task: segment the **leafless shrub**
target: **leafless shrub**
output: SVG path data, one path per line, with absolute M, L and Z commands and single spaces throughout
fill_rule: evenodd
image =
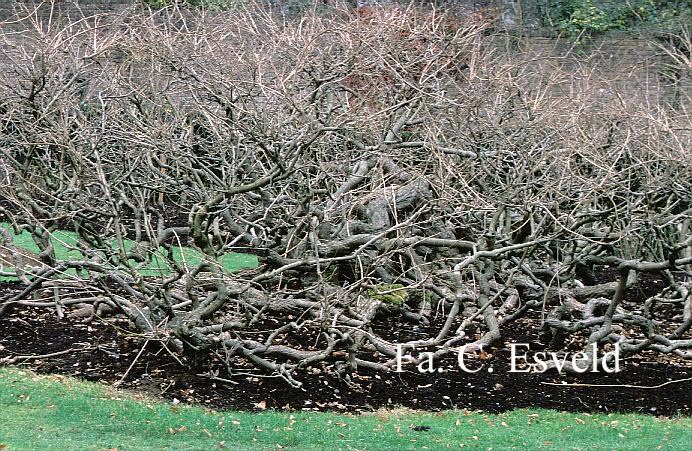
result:
M 391 7 L 358 14 L 344 10 L 285 22 L 257 9 L 190 18 L 172 9 L 150 14 L 91 18 L 32 34 L 34 41 L 16 46 L 11 69 L 2 79 L 0 112 L 3 168 L 2 213 L 16 230 L 29 230 L 41 250 L 41 266 L 25 271 L 26 290 L 0 303 L 0 314 L 16 303 L 31 304 L 30 294 L 53 283 L 59 306 L 77 302 L 76 294 L 110 306 L 129 317 L 143 333 L 192 355 L 218 354 L 233 372 L 235 359 L 242 358 L 299 386 L 297 370 L 328 360 L 336 372 L 358 367 L 393 369 L 396 346 L 370 327 L 381 315 L 401 315 L 412 324 L 435 325 L 433 332 L 407 342 L 441 357 L 468 343 L 471 349 L 501 342 L 503 327 L 534 310 L 542 310 L 545 332 L 554 338 L 589 330 L 588 343 L 618 342 L 625 353 L 648 349 L 691 357 L 690 230 L 692 164 L 685 116 L 598 91 L 609 82 L 583 64 L 584 84 L 557 97 L 555 89 L 572 85 L 575 61 L 553 61 L 536 73 L 534 62 L 495 53 L 485 43 L 483 23 L 426 11 Z M 667 286 L 638 309 L 623 308 L 625 289 L 642 271 L 666 274 Z M 228 273 L 217 263 L 224 254 L 240 249 L 259 255 L 259 269 Z M 70 245 L 77 259 L 57 260 L 48 233 L 58 229 L 74 230 L 80 238 Z M 593 272 L 598 265 L 617 268 L 619 280 L 598 284 Z M 205 256 L 198 262 L 174 258 L 181 246 L 192 246 Z M 659 318 L 654 305 L 668 303 L 680 314 L 674 318 Z M 171 274 L 153 275 L 146 270 L 155 261 L 172 267 Z M 269 318 L 275 323 L 266 334 L 248 333 Z M 313 347 L 295 347 L 297 334 L 313 337 Z M 466 334 L 471 323 L 479 324 L 480 335 Z

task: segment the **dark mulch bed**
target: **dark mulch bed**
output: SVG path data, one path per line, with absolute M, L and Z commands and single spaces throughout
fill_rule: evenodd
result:
M 692 381 L 673 382 L 692 377 L 692 363 L 673 357 L 646 353 L 621 359 L 620 373 L 584 373 L 580 375 L 560 375 L 554 372 L 531 374 L 509 372 L 510 343 L 530 343 L 532 350 L 544 349 L 545 345 L 538 343 L 537 312 L 531 317 L 518 321 L 505 331 L 505 347 L 493 350 L 483 360 L 469 357 L 466 362 L 471 369 L 482 369 L 474 374 L 460 371 L 455 358 L 441 363 L 444 373 L 422 374 L 413 371 L 385 373 L 361 370 L 347 378 L 330 377 L 326 365 L 309 368 L 299 378 L 304 384 L 303 389 L 292 389 L 280 378 L 268 377 L 239 359 L 234 362 L 233 375 L 229 376 L 218 361 L 203 362 L 205 370 L 219 370 L 218 376 L 231 381 L 214 380 L 181 364 L 157 342 L 149 342 L 138 357 L 144 343 L 128 326 L 127 321 L 116 318 L 88 324 L 66 319 L 60 320 L 47 309 L 18 308 L 0 319 L 0 359 L 55 354 L 44 358 L 16 359 L 13 364 L 28 367 L 40 373 L 58 373 L 111 384 L 122 380 L 121 387 L 168 399 L 176 399 L 209 407 L 247 410 L 278 409 L 363 412 L 383 407 L 405 406 L 417 409 L 438 410 L 454 408 L 481 409 L 492 413 L 523 407 L 540 407 L 567 411 L 634 412 L 658 415 L 692 414 Z M 377 328 L 390 331 L 391 341 L 411 333 L 411 324 L 400 324 L 396 318 L 382 319 Z M 637 302 L 661 281 L 650 279 L 629 293 L 629 302 Z M 571 386 L 566 384 L 618 385 L 617 387 Z M 271 330 L 271 319 L 263 327 Z M 4 285 L 1 290 L 10 290 L 12 285 Z M 303 340 L 315 340 L 305 333 Z

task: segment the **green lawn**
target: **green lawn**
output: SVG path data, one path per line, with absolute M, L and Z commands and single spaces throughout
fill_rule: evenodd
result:
M 629 414 L 580 414 L 538 410 L 519 410 L 499 415 L 451 411 L 443 413 L 414 413 L 402 410 L 355 416 L 327 413 L 281 412 L 267 411 L 262 413 L 216 412 L 147 400 L 138 400 L 108 387 L 58 376 L 38 376 L 28 371 L 0 367 L 0 449 L 208 449 L 264 449 L 285 447 L 299 449 L 440 449 L 465 447 L 472 449 L 578 449 L 685 450 L 692 442 L 692 417 L 667 419 Z M 430 426 L 430 430 L 418 432 L 411 430 L 412 425 Z
M 78 235 L 72 232 L 62 231 L 57 231 L 52 233 L 52 240 L 57 260 L 78 260 L 84 257 L 77 251 Z M 258 266 L 258 261 L 256 255 L 239 253 L 230 253 L 223 255 L 218 262 L 229 272 L 247 268 L 254 268 Z M 164 257 L 164 250 L 160 249 L 158 253 L 152 255 L 151 263 L 140 271 L 144 276 L 157 276 L 164 275 L 170 272 L 170 268 Z M 177 246 L 172 249 L 174 259 L 179 263 L 194 266 L 200 263 L 203 254 L 196 250 L 188 247 Z M 13 244 L 17 247 L 25 249 L 31 252 L 38 253 L 39 251 L 30 234 L 25 231 L 18 235 L 14 235 L 10 225 L 6 223 L 0 223 L 0 227 L 8 229 L 13 237 Z M 135 244 L 129 240 L 124 240 L 124 248 L 128 250 Z M 0 276 L 0 281 L 13 280 L 16 278 L 9 276 Z M 66 274 L 75 275 L 74 270 L 70 270 Z

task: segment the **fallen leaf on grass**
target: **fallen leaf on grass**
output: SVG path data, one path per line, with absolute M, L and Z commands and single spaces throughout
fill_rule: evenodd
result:
M 182 426 L 176 429 L 174 428 L 169 428 L 168 432 L 173 435 L 179 433 L 184 432 L 188 429 L 187 428 L 186 426 Z

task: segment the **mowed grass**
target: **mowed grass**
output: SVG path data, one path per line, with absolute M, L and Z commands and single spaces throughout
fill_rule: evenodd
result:
M 80 260 L 84 258 L 78 250 L 78 237 L 76 233 L 65 231 L 57 231 L 52 233 L 51 238 L 57 260 Z M 226 271 L 231 272 L 249 268 L 255 268 L 259 265 L 256 255 L 240 253 L 228 253 L 219 258 L 218 262 Z M 165 250 L 162 248 L 152 255 L 151 262 L 144 267 L 138 272 L 145 276 L 160 276 L 170 274 L 171 268 L 165 258 Z M 173 246 L 172 251 L 173 259 L 179 264 L 193 267 L 199 264 L 203 257 L 201 253 L 195 249 L 183 246 Z M 30 233 L 25 231 L 15 236 L 9 224 L 0 223 L 0 227 L 6 228 L 12 236 L 14 246 L 35 253 L 40 251 L 31 237 Z M 135 243 L 130 240 L 124 240 L 124 247 L 126 251 L 130 250 Z M 0 281 L 17 280 L 12 276 L 0 276 Z M 76 275 L 75 270 L 68 270 L 65 275 L 70 276 Z M 110 243 L 112 247 L 116 243 Z
M 523 409 L 497 415 L 457 411 L 438 413 L 417 413 L 405 410 L 384 411 L 357 416 L 330 413 L 284 412 L 267 411 L 260 413 L 230 412 L 213 412 L 199 408 L 168 404 L 146 399 L 138 399 L 108 387 L 59 376 L 40 376 L 28 371 L 11 368 L 0 368 L 0 449 L 218 449 L 272 449 L 283 448 L 306 449 L 445 449 L 462 447 L 472 449 L 575 449 L 686 450 L 692 442 L 692 418 L 686 417 L 667 419 L 630 414 L 586 414 Z M 428 426 L 430 430 L 417 432 L 411 426 Z

